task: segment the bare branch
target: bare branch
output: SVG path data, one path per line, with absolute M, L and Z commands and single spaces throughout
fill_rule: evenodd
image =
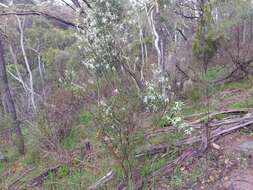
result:
M 80 26 L 77 24 L 70 21 L 65 20 L 61 18 L 51 15 L 45 12 L 34 10 L 16 10 L 7 12 L 4 11 L 0 12 L 0 17 L 3 16 L 12 16 L 10 15 L 16 16 L 14 15 L 19 16 L 42 16 L 48 19 L 50 19 L 58 21 L 71 27 L 81 29 L 82 29 L 83 31 L 84 27 Z

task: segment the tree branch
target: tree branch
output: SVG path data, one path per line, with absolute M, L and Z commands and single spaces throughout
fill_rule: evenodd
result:
M 0 17 L 5 16 L 12 16 L 10 15 L 16 16 L 14 15 L 19 16 L 41 16 L 46 18 L 49 19 L 55 20 L 67 25 L 71 27 L 81 29 L 83 30 L 84 28 L 83 26 L 79 26 L 79 25 L 70 21 L 65 20 L 61 18 L 51 15 L 45 12 L 34 10 L 18 10 L 14 11 L 4 12 L 5 11 L 0 12 Z

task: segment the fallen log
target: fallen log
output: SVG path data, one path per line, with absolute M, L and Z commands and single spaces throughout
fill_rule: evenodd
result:
M 159 177 L 160 176 L 165 175 L 171 172 L 176 168 L 174 167 L 180 167 L 184 162 L 186 160 L 197 155 L 198 153 L 197 151 L 191 148 L 186 150 L 178 157 L 178 158 L 166 164 L 167 165 L 154 172 L 148 175 L 148 180 L 150 180 L 155 177 Z
M 199 129 L 202 128 L 203 124 L 203 122 L 207 120 L 209 117 L 209 120 L 213 120 L 214 118 L 219 116 L 222 115 L 230 114 L 234 115 L 243 114 L 250 114 L 253 110 L 252 108 L 247 108 L 243 109 L 238 109 L 226 110 L 218 112 L 212 113 L 208 116 L 205 116 L 192 122 L 186 122 L 186 125 L 195 129 Z M 169 127 L 160 128 L 156 130 L 150 131 L 145 134 L 145 138 L 147 139 L 163 134 L 174 132 L 176 129 L 171 126 L 167 126 Z M 241 120 L 243 118 L 239 117 L 241 118 L 232 118 L 224 119 L 220 121 L 215 121 L 209 122 L 209 126 L 210 128 L 217 127 L 224 125 L 231 124 L 235 123 Z M 249 121 L 252 117 L 253 120 L 253 115 L 249 115 L 251 116 L 248 116 Z
M 182 166 L 184 162 L 190 158 L 194 157 L 198 155 L 199 155 L 199 151 L 195 150 L 194 150 L 190 148 L 183 152 L 179 157 L 158 170 L 153 172 L 149 175 L 147 179 L 150 181 L 151 180 L 155 177 L 166 175 L 170 173 L 177 167 L 178 167 Z M 237 119 L 237 122 L 233 121 L 225 122 L 223 123 L 233 123 L 233 125 L 228 125 L 220 127 L 212 131 L 211 132 L 210 142 L 209 143 L 216 141 L 218 137 L 229 134 L 234 131 L 240 129 L 244 127 L 249 127 L 247 126 L 253 125 L 253 117 L 251 116 L 252 117 L 247 117 L 239 119 Z M 199 136 L 189 139 L 183 143 L 187 144 L 191 144 L 195 143 L 200 142 L 202 141 L 201 137 L 202 137 L 200 134 Z
M 228 110 L 217 112 L 212 113 L 203 117 L 187 124 L 191 125 L 195 125 L 201 123 L 202 123 L 208 119 L 211 120 L 220 115 L 231 114 L 246 114 L 253 111 L 253 109 L 251 108 L 246 108 L 242 109 L 236 109 Z
M 11 189 L 9 190 L 14 189 L 20 189 L 16 186 L 19 186 L 23 184 L 24 182 L 25 184 L 25 181 L 21 181 L 22 177 L 23 178 L 35 169 L 34 167 L 29 169 L 28 169 L 25 171 L 13 181 L 12 181 L 8 187 L 8 189 Z
M 253 115 L 249 113 L 252 112 L 252 109 L 238 109 L 236 110 L 227 110 L 213 113 L 208 116 L 205 116 L 195 121 L 188 123 L 188 126 L 197 129 L 201 129 L 204 123 L 208 117 L 209 121 L 208 125 L 210 130 L 210 138 L 208 143 L 212 143 L 218 139 L 221 136 L 227 135 L 236 130 L 253 125 Z M 196 149 L 189 148 L 182 153 L 178 158 L 168 163 L 163 167 L 158 170 L 151 173 L 146 177 L 147 181 L 151 181 L 154 178 L 169 174 L 177 167 L 182 166 L 185 162 L 187 160 L 194 157 L 202 155 L 200 151 Z M 167 145 L 158 145 L 154 146 L 151 146 L 150 149 L 144 151 L 140 154 L 136 154 L 137 158 L 141 158 L 144 156 L 153 156 L 160 153 L 166 153 L 169 148 Z M 189 138 L 177 143 L 178 146 L 185 145 L 189 145 L 203 141 L 202 140 L 202 134 Z M 146 138 L 150 138 L 160 134 L 168 133 L 173 132 L 173 128 L 171 126 L 165 128 L 159 129 L 152 132 L 148 132 L 145 136 Z M 223 119 L 218 121 L 213 119 L 221 115 L 225 115 L 226 114 L 239 115 L 244 114 L 244 117 L 240 117 Z M 141 187 L 137 187 L 137 189 L 141 189 Z
M 41 185 L 48 176 L 49 174 L 54 173 L 54 174 L 58 171 L 61 166 L 62 165 L 57 165 L 57 166 L 50 168 L 45 171 L 38 176 L 32 179 L 28 185 L 30 187 L 35 187 Z
M 165 152 L 167 152 L 169 147 L 167 146 L 169 145 L 163 144 L 165 145 L 161 144 L 159 145 L 154 145 L 150 147 L 146 150 L 144 150 L 141 152 L 135 155 L 135 157 L 139 159 L 142 158 L 147 157 L 151 157 L 157 154 L 167 153 Z
M 148 131 L 145 135 L 145 138 L 148 139 L 158 135 L 161 134 L 174 132 L 176 129 L 171 126 L 162 128 L 149 132 Z
M 236 130 L 253 125 L 253 115 L 248 113 L 253 109 L 240 109 L 236 110 L 228 110 L 214 113 L 210 114 L 209 118 L 213 119 L 219 115 L 228 114 L 248 114 L 243 117 L 239 118 L 230 118 L 224 119 L 219 121 L 211 120 L 208 125 L 210 129 L 210 139 L 209 143 L 213 143 L 215 141 L 221 136 L 227 135 Z M 169 174 L 177 167 L 181 166 L 189 159 L 197 156 L 201 156 L 203 152 L 198 151 L 197 149 L 189 148 L 182 153 L 178 158 L 168 163 L 163 167 L 151 173 L 146 177 L 147 181 L 151 181 L 154 178 Z M 149 148 L 149 149 L 145 150 L 140 153 L 136 155 L 136 158 L 142 158 L 146 156 L 153 156 L 157 154 L 166 153 L 170 147 L 167 145 L 156 145 Z M 99 188 L 113 178 L 113 174 L 109 172 L 109 173 L 96 182 L 96 183 L 87 189 L 92 190 Z M 181 146 L 182 145 L 189 145 L 203 141 L 202 140 L 202 136 L 201 134 L 194 137 L 189 138 L 179 142 L 175 145 Z M 173 131 L 172 127 L 166 127 L 146 134 L 145 137 L 148 138 L 155 136 L 158 134 L 171 132 Z M 193 127 L 196 129 L 200 129 L 206 119 L 206 115 L 205 117 L 199 119 L 193 122 L 189 123 L 189 126 Z M 127 189 L 127 185 L 123 182 L 123 188 L 117 188 L 120 189 Z M 141 189 L 139 186 L 135 189 Z
M 224 121 L 221 123 L 212 125 L 212 123 L 210 123 L 210 128 L 213 126 L 220 126 L 220 127 L 215 129 L 210 132 L 210 140 L 216 139 L 218 137 L 224 135 L 226 135 L 236 130 L 253 125 L 253 116 L 249 116 L 251 117 L 245 117 L 238 119 L 239 118 L 232 120 Z M 175 145 L 180 146 L 184 144 L 188 144 L 187 145 L 196 143 L 201 141 L 201 135 L 197 135 L 199 136 L 192 137 L 179 142 Z

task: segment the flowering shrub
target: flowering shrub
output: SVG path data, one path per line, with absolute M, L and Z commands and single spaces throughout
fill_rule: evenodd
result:
M 182 114 L 183 106 L 184 106 L 183 102 L 177 101 L 172 104 L 172 108 L 170 110 L 166 111 L 163 117 L 163 118 L 166 123 L 171 125 L 177 129 L 184 132 L 184 133 L 189 134 L 191 133 L 193 129 L 191 127 L 187 126 L 183 119 Z
M 147 89 L 143 97 L 143 102 L 145 106 L 146 111 L 149 112 L 163 112 L 163 116 L 160 119 L 163 127 L 164 126 L 168 126 L 170 125 L 174 127 L 179 130 L 181 130 L 188 134 L 192 132 L 192 128 L 188 127 L 183 120 L 182 115 L 182 111 L 184 106 L 183 102 L 179 101 L 173 102 L 175 103 L 170 103 L 169 99 L 160 94 L 155 88 L 155 87 L 152 83 L 148 83 L 150 84 L 147 84 Z
M 147 83 L 147 88 L 146 92 L 145 92 L 143 97 L 143 101 L 145 105 L 146 111 L 151 112 L 155 112 L 160 111 L 166 107 L 167 102 L 168 104 L 168 99 L 165 99 L 160 93 L 159 94 L 155 88 L 155 85 L 151 83 Z
M 132 172 L 135 167 L 134 163 L 136 150 L 140 145 L 144 143 L 144 137 L 143 139 L 144 129 L 138 124 L 139 119 L 139 115 L 141 112 L 141 103 L 140 98 L 132 93 L 128 95 L 117 93 L 116 95 L 103 101 L 100 101 L 98 108 L 98 111 L 96 115 L 95 121 L 99 131 L 98 134 L 99 139 L 102 141 L 106 148 L 120 166 L 124 174 L 124 177 L 131 178 Z
M 87 14 L 80 18 L 80 24 L 86 27 L 88 26 L 88 30 L 82 30 L 78 36 L 79 40 L 81 43 L 79 48 L 81 48 L 85 55 L 83 63 L 87 68 L 94 70 L 98 74 L 109 71 L 114 68 L 115 64 L 117 64 L 118 55 L 120 51 L 117 47 L 118 41 L 123 42 L 125 38 L 121 35 L 126 33 L 123 32 L 124 27 L 123 24 L 123 11 L 121 7 L 121 1 L 117 0 L 108 0 L 106 1 L 102 0 L 94 1 L 93 10 L 87 10 Z

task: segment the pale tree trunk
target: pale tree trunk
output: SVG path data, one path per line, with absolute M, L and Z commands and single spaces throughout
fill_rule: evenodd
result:
M 147 47 L 144 38 L 144 33 L 142 20 L 138 10 L 133 6 L 133 9 L 135 9 L 137 18 L 138 18 L 139 32 L 139 38 L 141 49 L 141 63 L 139 68 L 140 76 L 140 80 L 136 73 L 134 73 L 135 71 L 135 67 L 133 71 L 130 71 L 129 68 L 131 67 L 128 67 L 126 71 L 127 71 L 134 80 L 135 81 L 137 86 L 139 90 L 143 90 L 145 85 L 145 79 L 144 72 L 145 66 L 147 62 L 148 56 Z M 150 22 L 148 15 L 147 5 L 145 3 L 145 9 L 147 16 L 149 24 Z M 136 64 L 133 65 L 136 67 Z M 125 66 L 124 68 L 126 68 Z M 151 24 L 150 25 L 151 27 Z
M 175 47 L 177 47 L 178 38 L 177 27 L 177 23 L 175 23 L 175 34 L 174 39 L 175 43 Z
M 37 54 L 38 66 L 40 77 L 42 85 L 43 93 L 43 97 L 45 97 L 45 85 L 44 76 L 45 70 L 43 62 L 41 59 L 41 54 L 38 47 L 38 50 L 33 48 L 30 48 L 31 50 Z
M 243 23 L 243 41 L 242 39 L 243 42 L 241 43 L 245 44 L 247 39 L 247 20 L 244 20 Z
M 4 111 L 4 104 L 2 100 L 0 102 L 0 119 L 2 120 L 4 117 L 5 112 Z
M 146 80 L 144 78 L 144 69 L 146 60 L 145 47 L 143 35 L 143 31 L 140 25 L 140 29 L 139 33 L 140 37 L 141 50 L 142 54 L 141 53 L 142 57 L 142 62 L 140 71 L 141 79 L 142 81 Z
M 251 14 L 249 24 L 249 39 L 251 42 L 253 35 L 253 17 Z
M 15 76 L 12 72 L 7 69 L 7 72 L 22 84 L 22 86 L 25 92 L 27 91 L 27 86 L 24 81 L 20 72 L 19 73 L 17 58 L 11 45 L 9 45 L 9 49 L 12 56 L 15 67 L 16 73 L 17 71 L 17 76 Z
M 36 110 L 35 97 L 35 95 L 33 85 L 33 77 L 29 62 L 27 56 L 24 45 L 24 34 L 23 27 L 20 20 L 18 16 L 16 16 L 17 19 L 20 32 L 20 41 L 22 53 L 25 61 L 26 68 L 28 72 L 29 76 L 30 89 L 31 103 L 34 110 Z
M 158 64 L 159 69 L 160 73 L 160 80 L 159 84 L 161 92 L 163 96 L 166 96 L 164 80 L 165 74 L 165 59 L 164 61 L 165 56 L 164 54 L 165 46 L 163 38 L 163 34 L 162 27 L 160 21 L 160 13 L 159 0 L 155 0 L 154 8 L 152 9 L 151 14 L 151 22 L 153 30 L 153 32 L 155 40 L 155 47 L 157 52 Z
M 24 149 L 24 139 L 17 117 L 15 105 L 11 94 L 10 92 L 8 80 L 6 70 L 4 56 L 4 52 L 2 40 L 3 37 L 0 33 L 0 84 L 1 90 L 5 99 L 5 100 L 10 117 L 12 126 L 12 132 L 14 132 L 15 136 L 15 138 L 13 138 L 14 142 L 17 147 L 20 154 L 24 154 L 25 150 Z

